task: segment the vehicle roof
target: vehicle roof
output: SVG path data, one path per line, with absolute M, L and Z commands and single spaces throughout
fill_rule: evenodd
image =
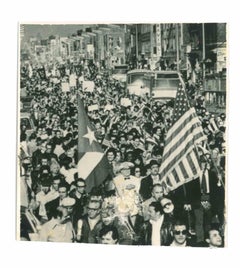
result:
M 30 114 L 26 112 L 21 112 L 20 114 L 20 118 L 29 118 L 30 116 Z
M 155 70 L 155 71 L 143 69 L 135 69 L 128 71 L 129 74 L 134 73 L 156 73 L 171 74 L 176 73 L 180 74 L 180 72 L 179 71 L 171 70 Z
M 129 70 L 127 74 L 138 73 L 154 73 L 154 71 L 143 69 L 134 69 L 130 71 Z

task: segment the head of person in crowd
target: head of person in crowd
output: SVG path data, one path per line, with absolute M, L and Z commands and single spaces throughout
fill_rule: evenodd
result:
M 63 144 L 65 145 L 69 144 L 72 139 L 72 133 L 67 133 L 65 137 L 63 139 Z
M 51 182 L 49 178 L 50 177 L 45 177 L 43 176 L 40 181 L 40 191 L 41 191 L 45 194 L 47 194 L 50 190 Z
M 173 214 L 174 210 L 174 205 L 171 199 L 162 196 L 160 199 L 160 203 L 163 209 L 164 213 L 169 215 Z M 162 194 L 163 192 L 163 187 L 162 189 Z
M 56 178 L 55 176 L 52 180 L 51 185 L 52 190 L 57 191 L 58 191 L 59 187 L 59 185 L 62 181 L 60 177 L 58 175 Z
M 128 143 L 133 141 L 134 135 L 133 130 L 132 132 L 131 130 L 127 132 L 127 141 Z
M 68 196 L 69 187 L 68 183 L 64 182 L 61 182 L 58 186 L 58 191 L 60 200 L 62 200 Z
M 155 184 L 152 189 L 152 196 L 155 201 L 160 201 L 164 194 L 163 188 L 161 184 Z
M 154 134 L 160 137 L 162 134 L 162 130 L 160 126 L 157 126 L 153 128 L 153 134 Z
M 39 147 L 40 150 L 43 155 L 46 151 L 46 147 L 47 143 L 46 141 L 41 139 L 41 141 Z
M 222 238 L 220 234 L 220 232 L 217 227 L 212 226 L 211 227 L 208 232 L 207 231 L 205 238 L 206 236 L 205 240 L 210 248 L 217 248 L 222 247 Z
M 109 148 L 107 151 L 106 155 L 109 163 L 111 163 L 115 160 L 116 154 L 116 150 L 113 148 Z
M 118 134 L 118 130 L 116 125 L 113 129 L 113 126 L 110 132 L 110 135 L 116 138 Z
M 39 172 L 39 176 L 38 174 L 39 180 L 39 181 L 46 180 L 50 180 L 50 170 L 49 166 L 42 166 L 41 168 L 40 166 Z
M 42 140 L 41 138 L 37 136 L 36 139 L 36 144 L 39 149 L 41 148 Z
M 77 178 L 74 183 L 76 191 L 77 192 L 82 195 L 83 194 L 85 193 L 86 185 L 86 184 L 85 180 L 81 178 Z
M 164 213 L 161 205 L 160 202 L 155 201 L 153 202 L 149 205 L 148 213 L 150 218 L 150 220 L 157 221 Z
M 126 156 L 127 146 L 126 144 L 122 144 L 121 146 L 120 144 L 120 150 L 123 158 L 125 159 Z
M 50 171 L 53 176 L 57 175 L 58 173 L 59 175 L 60 167 L 60 166 L 58 162 L 54 159 L 52 159 L 51 162 L 50 167 Z
M 93 219 L 98 218 L 96 217 L 100 216 L 101 208 L 101 202 L 96 200 L 90 200 L 87 205 L 87 212 L 88 218 Z
M 185 221 L 181 219 L 177 219 L 174 223 L 173 226 L 172 237 L 173 235 L 173 240 L 171 244 L 171 246 L 177 246 L 181 247 L 187 246 L 188 232 L 188 230 L 187 225 Z
M 160 143 L 159 146 L 154 146 L 153 150 L 152 151 L 152 155 L 153 159 L 157 161 L 158 165 L 160 166 L 160 165 L 162 161 L 162 157 L 163 153 L 164 145 L 163 143 Z
M 118 141 L 115 136 L 114 138 L 112 137 L 110 137 L 112 146 L 114 148 L 117 150 L 118 148 Z
M 134 168 L 133 175 L 138 178 L 142 178 L 144 175 L 143 169 L 139 166 L 135 166 Z
M 121 146 L 126 144 L 126 134 L 122 132 L 119 134 L 119 145 Z
M 57 144 L 60 144 L 62 140 L 62 135 L 60 130 L 56 130 L 55 132 L 55 136 L 57 139 L 59 143 Z
M 139 135 L 135 135 L 133 138 L 133 144 L 135 148 L 139 148 L 137 147 L 141 146 L 140 136 Z
M 89 195 L 89 201 L 94 201 L 102 203 L 103 196 L 102 191 L 102 189 L 98 187 L 93 187 L 90 192 Z
M 94 125 L 96 130 L 101 130 L 101 123 L 99 119 L 95 120 L 94 124 L 95 123 Z
M 159 165 L 157 161 L 156 160 L 152 160 L 148 163 L 150 164 L 148 165 L 150 169 L 151 175 L 154 176 L 158 175 L 159 169 Z
M 67 217 L 71 215 L 73 211 L 74 206 L 76 202 L 74 198 L 68 197 L 64 197 L 62 200 L 61 205 L 58 209 L 62 211 L 62 215 L 63 217 Z
M 133 150 L 128 150 L 125 154 L 125 158 L 127 162 L 132 162 L 133 164 L 134 160 L 134 154 Z
M 67 157 L 73 158 L 75 153 L 75 148 L 76 150 L 75 146 L 76 147 L 73 141 L 74 140 L 71 140 L 66 147 L 65 150 Z
M 52 143 L 48 142 L 46 145 L 46 153 L 49 154 L 53 153 L 53 147 Z
M 119 168 L 120 173 L 126 178 L 129 178 L 131 174 L 131 170 L 134 166 L 134 164 L 130 162 L 125 162 L 121 163 L 121 164 Z
M 42 126 L 39 126 L 36 131 L 38 131 L 36 133 L 37 137 L 40 137 L 41 139 L 42 131 Z
M 31 134 L 29 138 L 29 142 L 36 142 L 36 140 L 37 136 L 35 132 Z
M 46 154 L 43 154 L 41 158 L 41 162 L 40 163 L 41 169 L 45 168 L 49 170 L 50 170 L 50 168 L 49 163 L 50 165 L 48 158 Z
M 120 150 L 116 150 L 116 155 L 115 160 L 117 163 L 122 161 L 122 158 Z
M 72 167 L 72 158 L 67 156 L 65 158 L 64 156 L 64 160 L 63 158 L 60 162 L 61 167 L 64 167 L 66 171 L 67 170 L 70 170 Z
M 115 216 L 115 211 L 114 207 L 107 206 L 109 207 L 102 207 L 101 214 L 101 219 L 104 225 L 110 225 L 112 224 L 114 220 L 116 215 Z
M 119 237 L 119 235 L 116 227 L 112 226 L 104 226 L 100 231 L 99 235 L 100 237 L 100 243 L 105 244 L 109 244 L 113 245 L 118 243 Z
M 137 148 L 133 150 L 134 161 L 132 162 L 136 165 L 134 166 L 139 166 L 143 168 L 144 166 L 143 157 L 144 149 L 142 148 Z

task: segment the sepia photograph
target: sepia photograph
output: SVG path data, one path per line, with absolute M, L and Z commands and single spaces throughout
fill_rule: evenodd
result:
M 16 237 L 18 241 L 91 244 L 108 244 L 112 245 L 210 248 L 224 248 L 228 245 L 227 234 L 227 176 L 226 167 L 228 147 L 227 143 L 228 115 L 227 111 L 228 95 L 228 50 L 227 22 L 207 22 L 156 23 L 56 24 L 19 23 L 18 58 L 18 87 L 17 168 Z

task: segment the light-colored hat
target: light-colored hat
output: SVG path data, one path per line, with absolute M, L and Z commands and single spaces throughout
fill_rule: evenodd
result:
M 74 198 L 67 197 L 63 199 L 62 202 L 61 206 L 64 207 L 72 207 L 76 202 Z
M 134 165 L 134 164 L 130 162 L 124 162 L 120 164 L 119 168 L 120 172 L 122 169 L 129 169 L 135 166 Z

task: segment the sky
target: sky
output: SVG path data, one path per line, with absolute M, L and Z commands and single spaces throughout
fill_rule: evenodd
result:
M 62 37 L 66 37 L 75 33 L 82 28 L 83 28 L 83 25 L 77 24 L 60 24 L 56 25 L 52 24 L 53 25 L 47 24 L 42 25 L 40 24 L 25 24 L 24 27 L 25 35 L 26 39 L 30 38 L 31 37 L 36 37 L 41 36 L 41 39 L 45 39 L 52 35 L 58 35 Z

